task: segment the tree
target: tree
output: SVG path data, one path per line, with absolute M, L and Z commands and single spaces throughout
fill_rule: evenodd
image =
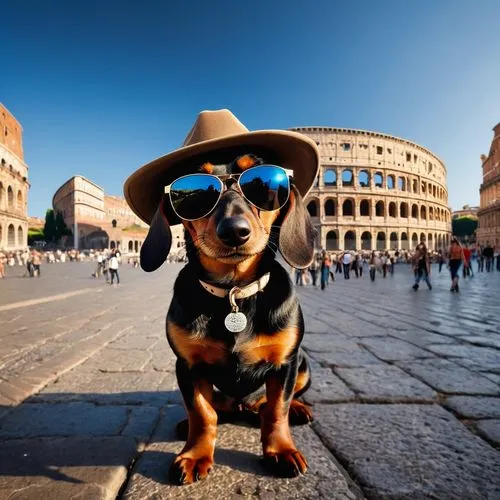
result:
M 460 217 L 452 220 L 452 233 L 456 236 L 461 238 L 467 236 L 472 236 L 476 230 L 478 223 L 477 219 L 468 216 Z
M 66 224 L 63 217 L 62 212 L 58 211 L 56 214 L 55 221 L 57 240 L 61 239 L 64 236 L 68 236 L 72 234 L 71 230 Z
M 49 242 L 53 242 L 57 241 L 57 237 L 56 222 L 54 215 L 54 211 L 52 209 L 48 209 L 46 212 L 44 230 L 45 241 Z

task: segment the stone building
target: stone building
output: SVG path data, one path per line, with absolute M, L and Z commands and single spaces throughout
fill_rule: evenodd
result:
M 479 207 L 475 206 L 471 207 L 470 205 L 464 205 L 461 210 L 456 210 L 452 212 L 452 220 L 463 217 L 475 218 L 476 220 L 479 209 Z
M 0 249 L 10 250 L 26 248 L 27 244 L 28 229 L 27 206 L 27 198 L 30 185 L 27 179 L 28 175 L 28 167 L 24 161 L 22 134 L 23 130 L 20 124 L 10 112 L 0 102 Z
M 494 135 L 488 156 L 481 155 L 483 175 L 483 181 L 480 187 L 480 208 L 478 212 L 478 220 L 477 239 L 478 243 L 483 244 L 489 243 L 496 247 L 500 247 L 500 122 L 493 129 Z
M 320 150 L 321 162 L 320 171 L 315 184 L 305 200 L 307 208 L 318 231 L 317 247 L 332 250 L 411 249 L 423 240 L 430 249 L 443 247 L 449 243 L 451 232 L 451 218 L 446 181 L 446 168 L 443 162 L 429 150 L 412 142 L 385 134 L 362 130 L 320 127 L 291 128 L 314 139 Z

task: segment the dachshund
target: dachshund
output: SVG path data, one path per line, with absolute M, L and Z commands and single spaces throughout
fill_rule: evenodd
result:
M 143 270 L 153 271 L 162 265 L 170 251 L 171 237 L 169 222 L 179 216 L 184 226 L 188 261 L 177 277 L 166 321 L 167 339 L 176 356 L 176 376 L 188 415 L 187 443 L 170 466 L 169 477 L 175 484 L 188 484 L 206 477 L 212 468 L 219 412 L 249 411 L 259 415 L 264 463 L 274 474 L 283 477 L 292 477 L 305 473 L 308 466 L 305 457 L 295 446 L 288 423 L 306 424 L 313 419 L 310 407 L 297 399 L 310 387 L 311 377 L 307 359 L 300 346 L 304 331 L 303 315 L 289 274 L 275 258 L 278 250 L 288 264 L 296 268 L 306 268 L 313 258 L 315 233 L 300 193 L 286 171 L 275 166 L 270 167 L 260 158 L 249 153 L 218 166 L 205 161 L 197 167 L 195 176 L 184 176 L 170 185 L 170 197 L 163 195 L 141 249 L 140 260 Z M 273 175 L 282 184 L 275 190 L 270 179 Z M 272 188 L 262 194 L 263 183 Z M 211 190 L 213 195 L 207 202 Z

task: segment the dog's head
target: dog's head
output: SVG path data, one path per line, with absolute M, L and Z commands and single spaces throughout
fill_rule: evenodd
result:
M 286 204 L 277 210 L 267 211 L 258 209 L 247 200 L 240 191 L 237 180 L 233 176 L 225 181 L 225 188 L 215 208 L 205 217 L 192 221 L 182 221 L 185 229 L 189 261 L 195 258 L 211 276 L 221 278 L 226 276 L 230 279 L 238 275 L 251 275 L 265 255 L 273 255 L 278 250 L 290 265 L 297 268 L 303 268 L 309 265 L 313 257 L 315 232 L 301 196 L 291 180 L 290 193 Z M 141 267 L 147 271 L 154 271 L 163 264 L 170 250 L 171 238 L 168 216 L 171 212 L 170 199 L 165 195 L 159 205 L 141 250 Z M 227 164 L 219 165 L 204 163 L 198 167 L 198 172 L 224 177 L 230 174 L 238 174 L 248 169 L 262 164 L 263 160 L 253 155 L 244 155 Z

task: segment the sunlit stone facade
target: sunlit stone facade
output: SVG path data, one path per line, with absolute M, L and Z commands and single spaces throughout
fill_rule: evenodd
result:
M 412 142 L 385 134 L 361 130 L 319 127 L 306 127 L 291 129 L 311 137 L 319 147 L 321 159 L 320 171 L 315 184 L 305 200 L 307 208 L 318 231 L 317 247 L 329 250 L 366 250 L 410 249 L 423 240 L 430 249 L 442 248 L 449 243 L 451 232 L 451 219 L 446 182 L 446 168 L 443 162 L 430 151 Z

